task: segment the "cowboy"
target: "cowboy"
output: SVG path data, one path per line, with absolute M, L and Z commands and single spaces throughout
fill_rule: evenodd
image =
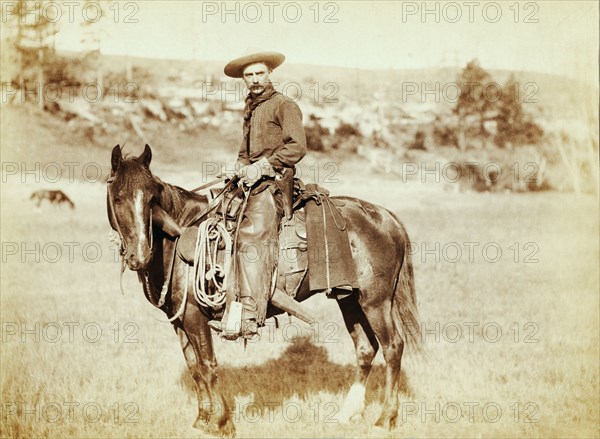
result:
M 260 52 L 238 58 L 225 65 L 224 73 L 230 77 L 243 79 L 249 91 L 245 104 L 243 130 L 243 137 L 234 172 L 229 171 L 229 177 L 237 176 L 249 193 L 242 219 L 237 231 L 236 268 L 232 274 L 234 279 L 228 286 L 236 289 L 235 293 L 242 305 L 241 329 L 234 334 L 228 334 L 228 338 L 250 338 L 257 333 L 258 327 L 264 325 L 276 258 L 279 226 L 284 206 L 282 187 L 278 183 L 283 175 L 293 175 L 294 166 L 306 155 L 306 143 L 301 111 L 296 103 L 275 90 L 270 80 L 271 72 L 285 61 L 285 55 L 275 52 Z M 210 327 L 218 331 L 225 331 L 230 302 L 221 321 L 215 320 L 209 322 Z

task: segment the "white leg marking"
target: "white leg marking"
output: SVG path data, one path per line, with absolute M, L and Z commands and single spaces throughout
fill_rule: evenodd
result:
M 360 383 L 354 383 L 351 387 L 347 395 L 341 410 L 338 415 L 339 422 L 346 423 L 350 421 L 352 417 L 362 412 L 365 407 L 365 399 L 366 389 L 364 385 Z

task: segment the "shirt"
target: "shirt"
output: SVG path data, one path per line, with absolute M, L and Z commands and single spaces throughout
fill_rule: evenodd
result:
M 266 158 L 274 169 L 278 169 L 286 167 L 292 167 L 302 159 L 307 152 L 305 134 L 302 122 L 302 114 L 296 102 L 278 93 L 254 109 L 251 120 L 250 133 L 249 152 L 246 137 L 243 138 L 237 160 L 246 165 L 254 163 L 262 158 Z

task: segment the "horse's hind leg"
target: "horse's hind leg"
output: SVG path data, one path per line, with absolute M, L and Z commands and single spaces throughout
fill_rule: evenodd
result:
M 365 312 L 366 316 L 383 348 L 383 353 L 386 364 L 386 372 L 385 397 L 381 414 L 375 425 L 391 429 L 396 425 L 399 404 L 398 399 L 399 378 L 401 367 L 401 362 L 404 346 L 404 342 L 399 333 L 395 330 L 391 313 L 391 301 L 387 300 L 376 307 L 366 307 Z
M 362 309 L 359 304 L 355 295 L 346 298 L 337 302 L 343 315 L 346 327 L 350 334 L 354 343 L 357 357 L 357 368 L 355 380 L 348 393 L 338 416 L 339 422 L 347 422 L 355 415 L 362 413 L 364 406 L 366 388 L 366 384 L 371 368 L 373 360 L 377 352 L 379 345 Z

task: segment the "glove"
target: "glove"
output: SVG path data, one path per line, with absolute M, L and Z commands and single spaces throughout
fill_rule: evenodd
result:
M 244 166 L 241 162 L 237 161 L 238 162 L 225 164 L 221 174 L 221 176 L 225 177 L 226 180 L 229 180 L 237 176 L 240 169 Z
M 263 158 L 258 161 L 252 164 L 244 166 L 240 169 L 237 175 L 241 178 L 244 185 L 251 187 L 255 184 L 264 176 L 275 177 L 275 172 L 273 168 L 266 158 Z

